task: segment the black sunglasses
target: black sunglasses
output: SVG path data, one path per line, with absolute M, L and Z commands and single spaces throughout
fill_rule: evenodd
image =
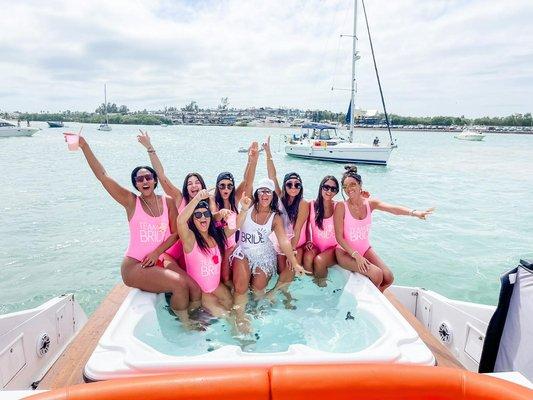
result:
M 331 192 L 336 193 L 338 192 L 338 187 L 334 186 L 326 185 L 328 184 L 323 184 L 322 187 L 323 190 L 327 192 Z
M 292 182 L 288 182 L 285 184 L 286 188 L 291 189 L 294 187 L 296 189 L 301 189 L 302 185 L 301 183 L 297 182 L 293 184 Z
M 154 178 L 153 174 L 149 173 L 150 174 L 146 174 L 137 176 L 134 178 L 136 183 L 141 183 L 145 181 L 152 181 Z
M 199 219 L 203 218 L 202 217 L 202 216 L 206 218 L 210 218 L 211 216 L 211 215 L 210 211 L 205 211 L 203 212 L 199 211 L 195 211 L 193 214 L 194 218 Z
M 224 189 L 232 190 L 234 187 L 234 185 L 230 183 L 229 184 L 221 183 L 217 185 L 220 190 L 226 190 Z

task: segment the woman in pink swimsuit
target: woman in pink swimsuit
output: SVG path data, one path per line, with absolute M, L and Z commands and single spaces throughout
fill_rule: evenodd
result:
M 256 169 L 258 157 L 258 142 L 253 142 L 249 149 L 248 156 L 248 161 L 245 169 L 243 181 L 236 188 L 233 175 L 229 172 L 223 172 L 218 175 L 216 183 L 215 193 L 214 197 L 210 197 L 210 208 L 216 221 L 216 225 L 220 227 L 227 227 L 231 229 L 235 229 L 237 217 L 239 213 L 236 200 L 241 198 L 243 194 L 250 198 L 252 197 L 252 187 Z M 231 289 L 233 286 L 231 270 L 229 262 L 229 258 L 235 248 L 236 242 L 236 233 L 232 233 L 227 239 L 227 245 L 225 255 L 222 261 L 222 282 Z
M 276 194 L 281 198 L 280 210 L 284 219 L 284 223 L 287 234 L 290 238 L 292 248 L 297 260 L 298 264 L 302 265 L 303 259 L 304 247 L 307 240 L 307 222 L 309 215 L 309 204 L 303 197 L 303 187 L 301 177 L 296 172 L 292 172 L 285 175 L 283 181 L 283 187 L 280 188 L 277 178 L 276 169 L 273 160 L 270 148 L 270 137 L 268 137 L 267 142 L 263 144 L 267 160 L 267 165 L 268 177 L 274 182 Z M 278 258 L 278 271 L 285 281 L 290 280 L 294 277 L 293 271 L 287 267 L 287 259 L 285 255 L 279 253 Z
M 432 208 L 425 211 L 421 211 L 395 205 L 388 204 L 377 199 L 365 198 L 362 186 L 362 180 L 355 165 L 347 165 L 341 181 L 342 187 L 349 199 L 336 205 L 334 213 L 334 221 L 335 233 L 338 244 L 336 251 L 337 262 L 340 266 L 351 271 L 360 273 L 366 276 L 382 291 L 391 285 L 394 279 L 391 271 L 371 247 L 369 241 L 373 210 L 384 211 L 396 215 L 404 215 L 413 216 L 424 220 L 433 212 Z
M 178 218 L 178 231 L 183 242 L 184 256 L 188 275 L 193 278 L 202 290 L 202 305 L 215 316 L 227 316 L 232 306 L 232 296 L 230 290 L 221 281 L 221 266 L 226 250 L 226 238 L 224 232 L 216 227 L 207 200 L 210 196 L 206 189 L 200 191 L 187 205 Z M 241 200 L 241 208 L 246 211 L 252 202 L 249 198 L 245 198 L 243 193 Z M 236 227 L 242 224 L 242 216 L 236 223 Z M 235 229 L 227 231 L 228 235 L 233 233 Z
M 314 274 L 316 284 L 322 287 L 326 286 L 327 269 L 331 266 L 337 264 L 335 253 L 335 249 L 337 245 L 333 220 L 333 216 L 336 202 L 333 200 L 339 189 L 339 184 L 337 179 L 333 175 L 328 175 L 322 179 L 316 200 L 310 202 L 310 214 L 308 224 L 309 237 L 305 247 L 303 262 L 304 268 Z
M 176 241 L 177 235 L 176 223 L 177 211 L 174 203 L 170 198 L 155 195 L 154 190 L 158 183 L 157 173 L 150 167 L 136 167 L 131 174 L 131 182 L 140 195 L 135 194 L 120 185 L 107 174 L 104 168 L 94 155 L 89 145 L 84 138 L 80 137 L 79 144 L 88 163 L 94 174 L 111 196 L 126 209 L 129 224 L 130 236 L 129 246 L 121 266 L 122 281 L 128 286 L 155 293 L 168 292 L 172 293 L 170 301 L 171 308 L 184 323 L 188 323 L 188 307 L 198 307 L 201 296 L 201 292 L 198 286 L 184 271 L 180 272 L 172 258 L 164 252 Z
M 137 136 L 138 141 L 146 148 L 152 165 L 157 173 L 163 189 L 167 195 L 174 199 L 178 212 L 181 213 L 190 200 L 201 190 L 206 188 L 205 182 L 199 173 L 194 172 L 186 174 L 181 190 L 173 184 L 165 173 L 162 163 L 158 157 L 147 132 L 140 131 L 140 135 Z M 180 267 L 185 268 L 185 263 L 181 238 L 178 235 L 178 240 L 167 252 L 176 260 Z

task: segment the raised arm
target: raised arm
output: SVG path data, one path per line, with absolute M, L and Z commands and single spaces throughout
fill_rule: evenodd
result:
M 369 199 L 369 204 L 372 210 L 378 210 L 390 213 L 396 215 L 404 215 L 413 216 L 423 220 L 426 220 L 428 216 L 432 214 L 435 208 L 433 207 L 426 210 L 420 210 L 412 209 L 402 206 L 389 204 L 384 202 L 377 199 Z
M 243 181 L 239 185 L 236 190 L 235 194 L 237 198 L 241 198 L 242 194 L 245 193 L 247 197 L 252 197 L 253 187 L 253 183 L 255 176 L 259 153 L 258 143 L 253 141 L 249 148 L 248 155 L 248 159 L 244 174 Z
M 133 210 L 135 206 L 135 194 L 120 185 L 108 175 L 103 166 L 95 156 L 86 140 L 80 136 L 79 140 L 79 144 L 88 163 L 92 171 L 96 177 L 101 183 L 106 190 L 116 201 L 127 209 L 129 215 L 131 210 Z
M 267 137 L 267 142 L 263 143 L 262 146 L 265 152 L 267 168 L 268 177 L 274 181 L 276 194 L 281 197 L 281 189 L 278 182 L 276 169 L 274 164 L 270 147 L 270 136 Z
M 153 168 L 154 168 L 158 176 L 158 179 L 161 184 L 163 189 L 166 194 L 174 199 L 177 205 L 180 204 L 183 196 L 181 190 L 175 186 L 165 174 L 163 166 L 155 151 L 148 134 L 146 131 L 138 130 L 141 132 L 137 137 L 138 142 L 146 148 Z
M 240 199 L 239 203 L 240 207 L 240 211 L 237 216 L 236 220 L 235 227 L 231 228 L 228 226 L 224 226 L 224 232 L 227 238 L 241 228 L 246 218 L 249 209 L 252 203 L 252 199 L 243 192 Z M 231 212 L 228 210 L 222 210 L 224 211 Z
M 209 198 L 209 192 L 205 189 L 203 189 L 198 192 L 194 198 L 189 201 L 189 202 L 183 210 L 178 216 L 177 221 L 177 225 L 178 233 L 180 238 L 183 242 L 184 248 L 190 251 L 193 247 L 195 238 L 193 232 L 189 229 L 188 224 L 188 220 L 192 215 L 196 207 L 201 200 L 205 200 Z

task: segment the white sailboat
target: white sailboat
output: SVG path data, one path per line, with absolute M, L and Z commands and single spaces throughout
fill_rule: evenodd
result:
M 107 105 L 107 98 L 106 83 L 104 86 L 104 95 L 105 101 L 104 105 L 105 119 L 105 123 L 101 124 L 98 128 L 98 130 L 103 131 L 111 131 L 112 129 L 108 124 Z
M 389 133 L 390 141 L 388 145 L 382 146 L 364 143 L 354 142 L 354 128 L 355 94 L 356 89 L 355 82 L 355 70 L 356 62 L 360 57 L 357 50 L 357 0 L 354 0 L 354 7 L 353 51 L 352 56 L 351 100 L 349 109 L 350 127 L 350 134 L 349 139 L 341 139 L 334 131 L 335 138 L 330 138 L 330 140 L 317 140 L 313 137 L 303 135 L 299 138 L 294 137 L 285 144 L 285 151 L 287 155 L 301 158 L 314 159 L 337 162 L 347 162 L 363 164 L 369 164 L 386 165 L 393 149 L 397 147 L 394 143 L 389 128 Z M 386 110 L 384 105 L 384 110 L 386 115 Z M 380 86 L 379 79 L 378 75 L 378 83 Z

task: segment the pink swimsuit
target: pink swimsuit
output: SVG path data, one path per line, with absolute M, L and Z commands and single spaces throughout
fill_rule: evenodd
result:
M 184 253 L 183 250 L 183 245 L 181 239 L 178 239 L 175 244 L 170 247 L 166 252 L 168 254 L 174 258 L 176 260 L 177 260 L 182 257 Z M 183 197 L 182 196 L 182 200 L 178 208 L 178 213 L 181 214 L 183 210 L 186 206 L 185 198 Z
M 313 200 L 310 204 L 310 219 L 309 221 L 311 233 L 311 240 L 314 245 L 319 249 L 319 252 L 322 252 L 329 248 L 337 246 L 334 227 L 333 215 L 328 218 L 324 218 L 322 222 L 323 229 L 320 229 L 317 225 L 315 219 L 315 203 Z M 334 205 L 335 208 L 335 202 Z
M 343 236 L 353 250 L 357 251 L 362 257 L 370 247 L 369 238 L 372 219 L 371 214 L 371 210 L 368 202 L 365 198 L 364 202 L 367 213 L 364 219 L 361 220 L 354 218 L 351 214 L 346 201 L 344 202 L 345 210 Z
M 220 285 L 221 267 L 221 258 L 220 251 L 218 247 L 207 249 L 207 253 L 204 253 L 195 242 L 193 249 L 190 253 L 184 253 L 187 273 L 196 281 L 204 293 L 211 293 Z
M 297 248 L 301 247 L 302 246 L 306 243 L 307 223 L 307 221 L 306 220 L 302 226 L 298 243 L 296 247 Z
M 169 218 L 166 198 L 162 196 L 163 210 L 161 216 L 154 217 L 147 214 L 142 207 L 140 197 L 137 195 L 134 214 L 129 222 L 130 239 L 128 248 L 126 252 L 125 256 L 141 261 L 150 253 L 153 251 L 170 236 Z M 158 258 L 162 261 L 162 255 Z

